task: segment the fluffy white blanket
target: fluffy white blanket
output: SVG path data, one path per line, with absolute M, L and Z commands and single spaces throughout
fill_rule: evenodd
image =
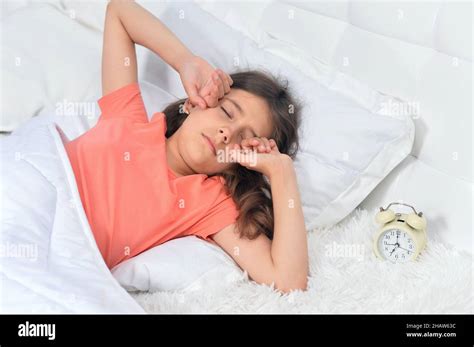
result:
M 158 313 L 473 313 L 472 277 L 473 263 L 471 254 L 451 248 L 441 243 L 435 235 L 430 235 L 427 247 L 416 262 L 401 264 L 389 263 L 376 259 L 372 251 L 372 238 L 376 228 L 373 219 L 376 211 L 357 209 L 335 227 L 310 231 L 309 236 L 310 270 L 311 274 L 308 291 L 304 292 L 297 291 L 283 295 L 273 290 L 269 286 L 259 285 L 244 278 L 198 285 L 186 291 L 177 292 L 131 293 L 134 297 L 147 312 Z

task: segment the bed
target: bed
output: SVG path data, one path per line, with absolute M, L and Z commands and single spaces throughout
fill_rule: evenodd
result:
M 297 162 L 308 230 L 311 273 L 308 291 L 282 295 L 271 287 L 254 284 L 222 251 L 199 240 L 186 240 L 195 250 L 198 267 L 178 261 L 180 252 L 189 251 L 186 244 L 170 244 L 149 254 L 110 273 L 99 259 L 61 143 L 79 135 L 95 124 L 99 113 L 95 102 L 100 95 L 100 54 L 105 2 L 56 0 L 41 2 L 27 0 L 3 3 L 2 30 L 7 34 L 2 45 L 2 160 L 15 159 L 1 177 L 13 187 L 2 187 L 2 202 L 7 208 L 2 218 L 2 250 L 10 243 L 35 245 L 41 261 L 3 257 L 0 272 L 3 285 L 1 312 L 29 312 L 156 313 L 160 312 L 423 313 L 472 312 L 472 188 L 472 4 L 436 2 L 425 3 L 307 2 L 286 1 L 165 3 L 161 2 L 138 2 L 164 20 L 182 40 L 198 50 L 203 39 L 239 38 L 198 54 L 208 54 L 210 62 L 226 69 L 257 62 L 292 76 L 292 82 L 306 92 L 318 95 L 315 111 L 341 117 L 354 113 L 347 131 L 360 135 L 366 151 L 349 151 L 325 145 L 323 133 L 316 142 L 307 130 L 330 129 L 342 139 L 349 137 L 336 126 L 339 117 L 329 122 L 308 117 L 303 132 L 306 159 Z M 394 201 L 411 203 L 428 217 L 429 244 L 419 261 L 401 267 L 378 261 L 372 253 L 373 217 L 378 208 Z M 173 73 L 142 47 L 137 48 L 140 83 L 148 112 L 162 110 L 166 104 L 184 95 Z M 42 224 L 30 216 L 40 208 L 17 197 L 30 195 L 28 185 L 36 186 L 35 195 L 54 213 Z M 196 27 L 194 38 L 182 23 L 197 24 L 197 11 L 213 32 Z M 44 43 L 33 45 L 32 30 L 41 27 L 37 35 L 54 31 L 55 35 L 44 35 Z M 365 140 L 368 125 L 374 138 L 380 136 L 378 150 Z M 31 235 L 46 235 L 51 244 L 17 233 L 24 229 Z M 352 251 L 337 257 L 333 251 L 344 244 Z M 331 176 L 340 174 L 340 181 L 351 180 L 343 190 Z M 60 104 L 71 108 L 71 113 L 57 112 Z M 329 188 L 316 188 L 327 182 L 335 184 Z M 13 221 L 22 210 L 21 222 Z M 222 52 L 233 59 L 222 60 Z M 42 253 L 47 248 L 52 259 Z M 51 277 L 38 278 L 46 272 Z

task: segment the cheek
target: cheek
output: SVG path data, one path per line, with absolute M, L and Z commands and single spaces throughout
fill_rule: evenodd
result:
M 211 152 L 208 152 L 208 149 L 199 129 L 194 128 L 190 127 L 183 127 L 178 141 L 178 146 L 180 154 L 186 162 L 190 165 L 195 165 L 205 164 L 205 166 L 210 166 Z M 195 167 L 197 169 L 199 168 Z
M 197 129 L 193 129 L 183 128 L 179 140 L 179 144 L 181 155 L 186 156 L 193 156 L 197 153 L 199 153 L 199 149 L 198 144 L 199 137 L 197 136 L 199 133 Z

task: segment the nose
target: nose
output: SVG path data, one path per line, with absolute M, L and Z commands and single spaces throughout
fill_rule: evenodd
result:
M 227 144 L 230 142 L 230 134 L 229 129 L 225 128 L 219 128 L 219 133 L 224 139 L 224 143 Z

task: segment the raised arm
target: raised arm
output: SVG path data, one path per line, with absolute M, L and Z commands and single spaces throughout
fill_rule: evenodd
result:
M 137 82 L 137 62 L 135 44 L 141 45 L 151 50 L 159 56 L 174 69 L 178 72 L 182 64 L 194 56 L 170 30 L 153 15 L 135 2 L 130 0 L 111 0 L 107 6 L 103 42 L 102 65 L 102 94 L 105 95 L 130 83 Z

